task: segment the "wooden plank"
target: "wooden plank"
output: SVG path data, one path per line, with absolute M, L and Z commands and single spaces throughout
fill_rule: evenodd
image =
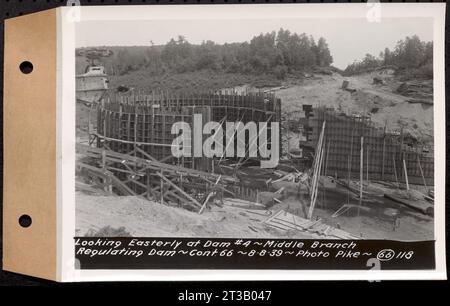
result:
M 407 171 L 405 159 L 403 157 L 403 166 L 405 175 L 405 179 L 406 189 L 408 190 L 410 189 L 409 186 L 408 176 Z
M 184 191 L 181 189 L 171 181 L 165 177 L 162 173 L 158 172 L 157 175 L 161 177 L 161 179 L 168 183 L 170 185 L 190 200 L 196 205 L 200 207 L 202 207 L 202 203 L 201 205 L 199 202 Z
M 427 188 L 427 186 L 423 171 L 422 167 L 421 166 L 420 159 L 419 155 L 417 155 L 417 159 L 418 165 L 421 175 L 423 182 L 425 188 Z
M 106 192 L 104 190 L 87 185 L 76 182 L 75 184 L 76 190 L 80 190 L 103 195 L 108 196 L 115 196 L 115 194 L 114 193 Z
M 165 202 L 163 201 L 164 195 L 164 191 L 163 176 L 162 171 L 160 177 L 160 201 L 162 205 Z
M 247 201 L 238 199 L 234 199 L 226 198 L 222 201 L 229 203 L 230 205 L 247 206 L 253 206 L 261 208 L 265 208 L 265 205 L 255 202 Z
M 77 165 L 83 168 L 85 168 L 93 172 L 100 177 L 107 178 L 109 178 L 114 185 L 114 186 L 120 190 L 124 193 L 130 195 L 136 195 L 133 190 L 132 190 L 121 181 L 117 178 L 115 177 L 113 173 L 107 170 L 102 169 L 95 167 L 79 162 L 77 162 Z
M 308 219 L 311 219 L 315 204 L 316 200 L 318 184 L 318 180 L 320 176 L 320 170 L 322 161 L 323 149 L 323 145 L 322 147 L 324 134 L 326 122 L 324 119 L 322 126 L 322 129 L 319 138 L 316 151 L 316 157 L 314 163 L 314 168 L 312 182 L 311 202 L 310 205 L 308 212 Z
M 360 239 L 360 238 L 342 230 L 329 226 L 325 224 L 319 224 L 322 220 L 311 221 L 307 220 L 284 211 L 280 210 L 270 218 L 263 222 L 268 225 L 277 228 L 285 230 L 298 230 L 311 233 L 312 234 L 318 234 L 324 236 L 328 238 L 334 237 L 340 239 Z M 294 223 L 288 220 L 283 219 L 281 215 L 294 218 Z M 300 222 L 300 220 L 304 221 L 306 222 Z M 286 213 L 283 215 L 282 212 Z
M 191 203 L 184 198 L 181 197 L 171 190 L 166 190 L 165 194 L 169 194 L 180 201 L 181 202 L 187 205 L 191 205 Z
M 215 194 L 215 191 L 213 191 L 209 193 L 202 206 L 199 211 L 199 214 L 201 214 L 206 206 L 207 203 L 212 195 Z M 221 174 L 217 179 L 214 185 L 212 186 L 216 186 L 220 180 L 221 178 Z
M 279 210 L 270 216 L 269 218 L 264 221 L 264 223 L 268 223 L 269 222 L 276 217 L 282 212 L 284 211 L 281 209 Z
M 187 168 L 180 166 L 171 165 L 160 162 L 148 160 L 140 158 L 125 154 L 107 150 L 105 154 L 106 154 L 106 158 L 114 162 L 121 162 L 124 160 L 128 162 L 132 162 L 145 167 L 157 170 L 161 170 L 173 172 L 178 174 L 182 173 L 183 175 L 190 176 L 197 176 L 210 179 L 216 180 L 219 176 L 218 174 L 210 173 L 193 169 Z M 103 149 L 96 148 L 81 144 L 76 144 L 76 149 L 78 153 L 83 153 L 92 157 L 100 158 L 99 157 Z M 221 180 L 228 182 L 238 182 L 238 179 L 234 178 L 230 176 L 222 175 Z
M 228 190 L 223 186 L 219 184 L 216 187 L 222 190 L 222 191 L 227 193 L 233 196 L 234 197 L 236 197 L 236 194 Z M 198 177 L 200 178 L 211 184 L 215 184 L 214 183 L 207 179 L 208 178 Z
M 299 224 L 295 223 L 282 219 L 279 218 L 279 216 L 270 221 L 269 223 L 273 222 L 277 222 L 278 223 L 283 224 L 292 228 L 293 229 L 307 230 L 308 228 L 303 225 L 304 224 Z
M 159 161 L 156 159 L 152 156 L 143 150 L 141 149 L 140 149 L 137 145 L 135 150 L 140 153 L 142 154 L 149 159 L 153 161 Z
M 208 202 L 211 196 L 212 196 L 216 193 L 213 191 L 209 193 L 203 204 L 198 213 L 201 214 L 206 206 L 206 205 Z

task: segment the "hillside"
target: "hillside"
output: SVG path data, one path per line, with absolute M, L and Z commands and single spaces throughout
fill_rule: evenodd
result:
M 400 94 L 397 89 L 403 84 L 401 80 L 391 75 L 384 75 L 377 72 L 372 72 L 349 77 L 345 77 L 337 73 L 303 80 L 301 84 L 291 86 L 285 89 L 281 89 L 276 92 L 277 96 L 282 99 L 283 111 L 287 114 L 301 110 L 302 104 L 311 104 L 315 106 L 325 106 L 334 108 L 348 114 L 359 113 L 370 114 L 372 122 L 381 129 L 385 126 L 388 131 L 400 131 L 402 128 L 404 133 L 410 135 L 425 144 L 429 145 L 433 144 L 433 105 L 425 103 L 411 103 L 410 97 Z M 354 92 L 340 89 L 344 80 L 349 81 L 349 86 Z M 373 78 L 382 79 L 384 84 L 373 84 Z M 426 80 L 422 83 L 430 85 Z M 426 90 L 425 84 L 422 90 Z
M 188 93 L 193 92 L 204 92 L 231 89 L 238 91 L 249 91 L 270 90 L 275 92 L 282 101 L 283 112 L 287 115 L 301 109 L 304 104 L 332 107 L 346 114 L 362 114 L 370 115 L 374 124 L 389 131 L 404 132 L 418 141 L 428 145 L 433 143 L 433 121 L 432 42 L 421 41 L 417 36 L 407 37 L 399 42 L 393 51 L 387 48 L 378 57 L 368 54 L 363 60 L 354 62 L 343 71 L 331 66 L 333 60 L 325 40 L 321 37 L 317 43 L 309 35 L 292 33 L 281 28 L 280 31 L 257 35 L 248 42 L 224 44 L 220 45 L 210 41 L 197 45 L 190 43 L 181 36 L 160 46 L 107 47 L 89 48 L 95 52 L 89 54 L 89 49 L 77 49 L 76 65 L 78 74 L 84 73 L 86 67 L 89 63 L 103 65 L 108 73 L 110 93 L 116 93 L 118 88 L 138 92 L 164 91 Z M 348 81 L 349 90 L 342 90 L 343 81 Z

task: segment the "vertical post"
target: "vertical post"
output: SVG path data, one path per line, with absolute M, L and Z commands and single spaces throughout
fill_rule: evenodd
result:
M 102 166 L 103 172 L 105 172 L 106 166 L 106 154 L 104 146 L 102 149 Z M 108 182 L 106 178 L 104 180 L 104 190 L 107 191 L 108 191 L 108 187 L 107 184 Z
M 290 150 L 290 140 L 291 138 L 290 133 L 290 129 L 289 125 L 290 123 L 290 119 L 286 119 L 288 120 L 287 137 L 287 151 L 288 159 L 291 159 Z
M 151 187 L 150 174 L 150 170 L 148 169 L 146 169 L 146 173 L 147 185 L 147 199 L 150 200 L 151 198 Z
M 136 103 L 135 101 L 134 108 L 135 112 L 134 117 L 134 146 L 133 150 L 134 152 L 134 156 L 136 159 L 137 149 L 137 122 L 138 118 L 137 111 Z M 133 184 L 134 193 L 135 192 L 137 191 L 137 184 Z M 136 162 L 135 160 L 133 168 L 135 173 L 136 173 Z
M 397 173 L 397 171 L 395 157 L 395 152 L 393 155 L 393 164 L 395 177 L 397 185 L 397 189 L 399 189 L 399 183 Z
M 324 152 L 325 156 L 325 161 L 323 165 L 323 186 L 322 201 L 322 205 L 325 209 L 326 207 L 326 191 L 325 182 L 327 175 L 327 170 L 328 156 L 329 150 L 330 140 L 328 140 L 328 144 L 327 148 L 326 153 Z M 325 152 L 325 144 L 324 146 L 324 150 Z
M 366 148 L 366 179 L 368 185 L 369 183 L 369 150 L 370 152 L 369 147 L 369 146 L 367 143 Z
M 403 165 L 405 176 L 406 189 L 409 191 L 410 187 L 409 189 L 409 184 L 407 172 L 405 159 L 403 157 Z
M 327 176 L 327 172 L 328 162 L 330 147 L 330 140 L 328 140 L 327 150 L 325 162 L 325 171 L 324 175 Z
M 161 108 L 162 114 L 161 112 L 161 117 L 162 127 L 161 134 L 162 136 L 161 143 L 166 144 L 166 132 L 167 134 L 166 125 L 166 118 L 165 111 L 167 110 L 162 110 Z M 156 159 L 162 159 L 165 155 L 165 147 L 162 147 L 161 152 L 163 153 Z M 167 153 L 170 154 L 170 153 L 171 152 Z
M 137 129 L 138 125 L 137 123 L 138 119 L 138 115 L 136 111 L 137 111 L 135 106 L 134 123 L 134 148 L 133 148 L 135 152 L 134 151 L 135 158 L 136 156 L 137 139 Z
M 88 143 L 90 146 L 91 142 L 90 144 L 91 136 L 91 113 L 93 106 L 93 104 L 91 104 L 89 108 L 88 117 Z
M 320 175 L 320 171 L 322 164 L 324 151 L 323 140 L 324 135 L 325 131 L 325 127 L 326 121 L 323 121 L 322 129 L 320 134 L 318 143 L 316 151 L 316 155 L 313 168 L 314 170 L 313 172 L 311 192 L 311 200 L 309 209 L 308 214 L 308 219 L 311 219 L 315 204 L 317 196 L 318 188 L 318 182 Z
M 363 188 L 363 150 L 364 138 L 362 135 L 361 139 L 360 158 L 360 193 L 359 202 L 358 213 L 358 217 L 360 214 L 360 208 L 362 204 Z
M 105 147 L 106 143 L 106 136 L 107 138 L 106 129 L 106 125 L 107 111 L 105 110 L 102 111 L 103 115 L 103 148 Z
M 122 139 L 122 105 L 119 101 L 119 112 L 118 129 L 118 139 Z M 122 153 L 122 143 L 118 142 L 116 147 L 118 151 Z
M 382 158 L 382 165 L 381 178 L 382 182 L 384 179 L 384 175 L 385 161 L 385 134 L 383 137 L 383 141 Z
M 417 159 L 420 172 L 423 180 L 423 185 L 424 183 L 425 188 L 427 188 L 426 182 L 423 171 L 422 166 L 421 168 L 420 157 L 418 153 L 417 155 Z
M 347 185 L 349 188 L 350 184 L 350 180 L 352 168 L 352 164 L 353 148 L 353 143 L 354 129 L 352 129 L 351 139 L 350 150 L 349 162 L 348 177 L 348 183 Z
M 163 171 L 161 171 L 160 184 L 160 201 L 161 205 L 164 204 L 163 198 L 164 194 L 164 184 L 162 176 L 163 178 Z
M 131 132 L 131 113 L 128 113 L 126 114 L 127 118 L 127 139 L 126 150 L 126 154 L 129 154 L 131 150 L 130 151 L 131 144 L 130 146 L 129 142 L 131 138 L 130 134 Z
M 350 186 L 349 182 L 350 178 L 350 170 L 349 170 L 348 175 L 348 184 L 347 188 L 348 186 L 347 197 L 347 204 L 349 204 L 350 195 L 350 191 L 349 186 Z M 351 169 L 350 168 L 350 156 L 348 156 L 347 159 L 348 165 L 348 169 Z

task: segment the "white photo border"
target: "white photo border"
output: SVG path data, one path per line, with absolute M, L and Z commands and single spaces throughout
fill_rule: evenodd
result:
M 434 225 L 435 239 L 435 270 L 377 270 L 240 270 L 216 270 L 212 269 L 196 270 L 185 269 L 175 270 L 152 269 L 148 270 L 85 270 L 75 269 L 75 248 L 74 244 L 75 226 L 75 78 L 75 23 L 91 20 L 140 20 L 238 19 L 323 18 L 366 18 L 369 8 L 366 3 L 327 4 L 261 4 L 223 5 L 187 5 L 165 6 L 161 5 L 135 6 L 62 7 L 58 9 L 58 51 L 57 130 L 57 167 L 58 243 L 58 280 L 67 282 L 90 281 L 154 281 L 231 280 L 405 280 L 446 279 L 445 226 L 445 181 L 446 177 L 445 160 L 445 63 L 444 59 L 445 19 L 445 3 L 381 3 L 381 23 L 383 18 L 433 17 L 434 94 L 435 186 L 435 221 Z

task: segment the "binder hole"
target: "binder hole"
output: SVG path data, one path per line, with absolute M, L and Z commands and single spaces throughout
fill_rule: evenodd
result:
M 22 73 L 27 74 L 31 73 L 33 70 L 33 65 L 32 63 L 28 61 L 25 61 L 21 63 L 19 67 Z
M 32 220 L 30 216 L 28 215 L 22 215 L 21 217 L 20 215 L 19 222 L 20 226 L 21 226 L 25 228 L 29 227 L 32 223 Z

